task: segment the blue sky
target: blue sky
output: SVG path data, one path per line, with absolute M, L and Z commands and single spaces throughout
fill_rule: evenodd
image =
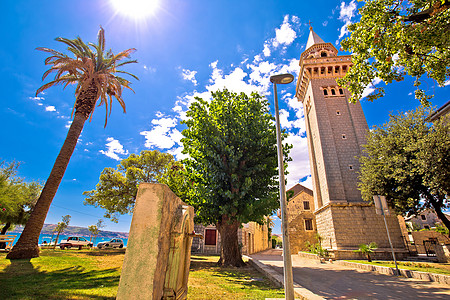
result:
M 345 25 L 358 19 L 357 8 L 361 3 L 353 1 L 312 1 L 299 1 L 253 0 L 239 1 L 159 0 L 153 13 L 137 19 L 109 0 L 51 1 L 17 1 L 7 0 L 2 2 L 3 16 L 0 20 L 2 31 L 2 42 L 0 46 L 0 76 L 3 87 L 0 124 L 2 131 L 0 159 L 21 161 L 19 175 L 29 180 L 46 180 L 67 133 L 72 107 L 75 100 L 73 88 L 52 88 L 35 97 L 35 92 L 43 83 L 40 78 L 47 69 L 44 63 L 45 53 L 36 51 L 35 47 L 47 47 L 62 51 L 64 45 L 53 40 L 58 37 L 74 38 L 79 35 L 85 42 L 95 42 L 100 24 L 106 31 L 106 46 L 116 52 L 131 48 L 137 49 L 133 56 L 140 62 L 125 69 L 141 78 L 131 84 L 136 93 L 126 91 L 123 96 L 127 105 L 127 113 L 123 114 L 118 103 L 114 103 L 108 126 L 104 129 L 105 108 L 97 108 L 91 122 L 87 122 L 47 217 L 46 223 L 57 223 L 66 213 L 72 216 L 71 225 L 84 226 L 95 224 L 104 213 L 101 209 L 83 205 L 83 191 L 94 189 L 101 171 L 106 167 L 114 167 L 130 154 L 149 149 L 156 149 L 174 154 L 178 159 L 182 158 L 180 140 L 183 127 L 179 123 L 195 95 L 208 98 L 211 91 L 226 87 L 234 91 L 261 91 L 273 104 L 273 95 L 269 77 L 274 74 L 289 72 L 297 78 L 299 70 L 298 61 L 307 41 L 310 21 L 316 33 L 326 42 L 331 42 L 339 48 L 339 42 L 348 36 Z M 287 142 L 294 144 L 290 154 L 294 160 L 289 166 L 288 187 L 300 181 L 311 187 L 304 118 L 301 104 L 294 97 L 295 83 L 279 90 L 282 126 L 291 134 Z M 404 81 L 386 86 L 387 96 L 372 103 L 363 100 L 362 104 L 369 126 L 380 125 L 388 121 L 388 113 L 413 109 L 420 104 L 413 96 L 412 79 L 408 78 Z M 442 89 L 430 80 L 423 87 L 436 96 L 430 102 L 439 107 L 449 100 L 450 80 Z M 132 216 L 124 215 L 116 225 L 106 219 L 107 231 L 128 231 Z M 132 7 L 137 0 L 122 1 Z M 280 231 L 278 220 L 275 234 Z

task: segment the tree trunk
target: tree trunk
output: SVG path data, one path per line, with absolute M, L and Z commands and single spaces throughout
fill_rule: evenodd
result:
M 4 227 L 2 229 L 0 234 L 3 235 L 5 235 L 8 229 L 10 228 L 11 224 L 9 221 L 8 223 L 6 223 Z M 0 249 L 5 249 L 6 247 L 6 243 L 4 242 L 0 242 Z
M 228 222 L 228 216 L 222 216 L 220 221 L 216 225 L 219 231 L 221 238 L 221 256 L 219 261 L 219 265 L 224 266 L 228 266 L 239 267 L 246 266 L 242 259 L 240 250 L 238 242 L 238 237 L 237 233 L 240 223 L 237 221 Z
M 438 217 L 444 225 L 449 231 L 449 238 L 450 236 L 450 220 L 448 220 L 442 210 L 441 206 L 433 199 L 434 200 L 430 200 L 430 202 L 432 205 Z
M 372 260 L 369 253 L 368 255 L 367 253 L 367 256 L 368 262 L 372 262 Z
M 3 235 L 5 235 L 8 229 L 10 228 L 11 224 L 10 222 L 7 222 L 2 229 L 0 234 Z
M 39 255 L 38 239 L 51 204 L 66 170 L 71 157 L 73 153 L 87 117 L 85 114 L 76 111 L 74 118 L 62 147 L 57 157 L 53 167 L 40 196 L 24 229 L 18 241 L 11 251 L 7 254 L 7 259 L 28 259 L 40 256 Z
M 59 238 L 60 232 L 58 232 L 56 237 L 53 249 L 55 249 Z

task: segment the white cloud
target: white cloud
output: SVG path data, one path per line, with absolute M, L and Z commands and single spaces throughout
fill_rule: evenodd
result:
M 446 86 L 450 85 L 450 79 L 449 79 L 444 82 L 444 86 Z
M 312 182 L 312 178 L 310 174 L 309 176 L 308 176 L 302 181 L 300 181 L 300 185 L 301 184 L 306 187 L 312 190 L 313 189 Z
M 278 47 L 280 45 L 290 45 L 294 41 L 297 36 L 296 32 L 292 28 L 289 22 L 289 15 L 286 15 L 280 28 L 275 29 L 276 35 L 275 39 L 271 42 L 274 47 Z
M 109 157 L 118 161 L 122 160 L 121 159 L 118 154 L 123 155 L 128 155 L 128 151 L 123 149 L 123 145 L 121 145 L 119 141 L 111 137 L 108 137 L 107 140 L 108 143 L 106 145 L 107 149 L 106 151 L 102 150 L 98 151 L 108 157 Z
M 47 106 L 46 105 L 45 110 L 51 112 L 55 112 L 56 110 L 55 106 Z
M 46 99 L 43 97 L 28 97 L 28 99 L 35 101 L 42 101 Z
M 271 52 L 269 48 L 269 44 L 265 43 L 267 44 L 264 44 L 264 46 L 263 53 L 265 57 L 269 57 L 271 54 Z
M 195 84 L 196 85 L 198 84 L 196 79 L 195 76 L 197 73 L 197 71 L 193 71 L 186 69 L 182 69 L 182 76 L 184 80 L 188 80 Z
M 178 122 L 178 117 L 170 118 L 165 118 L 155 119 L 150 122 L 155 126 L 149 131 L 143 131 L 139 133 L 144 136 L 146 140 L 145 147 L 150 148 L 156 147 L 162 149 L 168 149 L 172 148 L 175 144 L 179 144 L 182 137 L 180 132 L 175 128 Z
M 152 73 L 156 72 L 156 68 L 151 67 L 144 64 L 143 67 L 145 70 L 151 73 Z
M 347 27 L 350 23 L 351 25 L 351 20 L 354 16 L 356 11 L 357 6 L 356 5 L 355 0 L 352 0 L 350 3 L 346 4 L 345 2 L 341 2 L 340 10 L 338 19 L 344 22 L 344 24 L 341 28 L 340 30 L 340 34 L 338 39 L 340 39 L 345 35 L 349 33 Z
M 321 24 L 325 27 L 328 25 L 328 20 L 326 20 Z
M 65 126 L 66 128 L 70 128 L 71 124 L 72 124 L 72 120 L 71 120 L 67 121 L 67 122 Z
M 306 176 L 310 175 L 310 169 L 308 151 L 307 142 L 307 138 L 297 135 L 290 134 L 284 142 L 288 143 L 293 145 L 293 149 L 291 149 L 290 154 L 292 161 L 288 163 L 288 167 L 287 169 L 289 173 L 287 176 L 287 189 L 298 183 L 300 179 Z
M 375 86 L 381 82 L 382 80 L 378 77 L 374 79 L 371 84 L 367 85 L 362 94 L 361 99 L 362 99 L 373 93 L 375 90 Z

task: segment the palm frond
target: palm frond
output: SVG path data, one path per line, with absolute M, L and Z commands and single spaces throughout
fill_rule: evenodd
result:
M 116 70 L 116 73 L 119 73 L 126 74 L 136 79 L 137 80 L 139 80 L 139 78 L 135 75 L 131 73 L 124 71 L 120 70 Z
M 80 108 L 85 106 L 78 106 L 77 102 L 80 97 L 94 97 L 89 100 L 89 98 L 85 98 L 84 101 L 92 101 L 94 105 L 91 110 L 87 112 L 91 121 L 96 106 L 105 106 L 105 126 L 107 125 L 107 121 L 112 112 L 113 96 L 117 100 L 125 114 L 126 110 L 125 102 L 122 97 L 123 88 L 129 89 L 134 92 L 130 87 L 131 82 L 121 77 L 116 75 L 116 73 L 125 74 L 139 81 L 137 76 L 129 72 L 117 69 L 132 63 L 137 63 L 137 60 L 123 60 L 129 57 L 136 49 L 130 48 L 115 55 L 110 49 L 105 53 L 106 46 L 104 29 L 101 26 L 98 35 L 97 44 L 89 43 L 84 43 L 80 37 L 73 39 L 58 37 L 56 41 L 61 42 L 67 45 L 67 49 L 72 55 L 69 56 L 49 48 L 40 47 L 36 49 L 42 51 L 52 54 L 45 59 L 45 64 L 51 66 L 43 75 L 43 81 L 51 74 L 55 75 L 53 80 L 43 85 L 37 90 L 36 95 L 48 88 L 62 83 L 65 89 L 69 84 L 76 84 L 75 93 L 77 100 L 74 104 L 71 116 Z M 95 84 L 96 94 L 94 95 L 87 93 L 89 89 L 93 88 Z

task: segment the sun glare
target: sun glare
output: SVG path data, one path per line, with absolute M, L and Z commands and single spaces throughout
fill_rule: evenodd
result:
M 117 13 L 121 14 L 137 19 L 142 19 L 151 15 L 153 15 L 159 6 L 159 0 L 110 0 L 115 9 Z

